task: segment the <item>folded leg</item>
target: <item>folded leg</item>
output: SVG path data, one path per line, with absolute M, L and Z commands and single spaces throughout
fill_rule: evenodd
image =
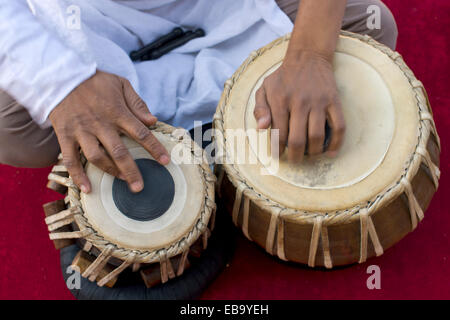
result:
M 54 132 L 52 128 L 43 129 L 33 121 L 26 109 L 15 101 L 12 97 L 0 89 L 0 163 L 20 167 L 29 167 L 33 168 L 50 166 L 56 161 L 59 151 L 59 146 Z

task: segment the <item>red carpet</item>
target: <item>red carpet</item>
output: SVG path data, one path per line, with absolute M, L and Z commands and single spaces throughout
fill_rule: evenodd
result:
M 449 38 L 450 2 L 446 0 L 385 0 L 397 19 L 400 33 L 398 49 L 417 76 L 424 84 L 429 94 L 442 144 L 440 189 L 433 200 L 424 220 L 415 231 L 380 257 L 363 264 L 332 271 L 317 271 L 282 263 L 270 257 L 254 244 L 240 238 L 238 249 L 229 267 L 203 295 L 204 299 L 356 299 L 400 299 L 404 298 L 421 299 L 450 298 L 450 211 L 445 199 L 450 193 L 449 141 L 450 137 L 450 97 L 449 90 L 450 76 L 449 59 L 450 43 Z M 42 204 L 57 198 L 56 194 L 45 189 L 48 169 L 34 170 L 0 166 L 0 299 L 71 299 L 72 297 L 66 288 L 59 267 L 59 256 L 49 239 L 43 219 Z M 368 290 L 366 286 L 366 269 L 371 263 L 381 267 L 381 290 Z

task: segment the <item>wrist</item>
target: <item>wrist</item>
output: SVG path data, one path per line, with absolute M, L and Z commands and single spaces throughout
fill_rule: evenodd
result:
M 338 39 L 338 33 L 322 34 L 318 34 L 312 31 L 309 28 L 297 29 L 292 32 L 287 51 L 285 56 L 289 59 L 297 59 L 305 55 L 305 53 L 321 57 L 332 63 Z
M 288 50 L 286 54 L 284 59 L 283 64 L 287 65 L 296 64 L 308 61 L 315 60 L 315 61 L 320 60 L 331 65 L 333 62 L 334 51 L 333 53 L 325 52 L 308 48 L 302 48 L 304 49 L 292 50 L 293 51 Z

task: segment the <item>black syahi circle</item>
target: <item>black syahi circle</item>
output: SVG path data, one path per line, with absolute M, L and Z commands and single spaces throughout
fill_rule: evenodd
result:
M 126 216 L 131 219 L 139 221 L 148 221 L 153 220 L 163 215 L 169 208 L 173 202 L 175 191 L 175 185 L 172 177 L 168 170 L 157 162 L 150 159 L 137 159 L 136 162 L 144 181 L 144 189 L 138 193 L 132 193 L 125 181 L 115 178 L 112 188 L 112 193 L 114 202 L 118 209 Z

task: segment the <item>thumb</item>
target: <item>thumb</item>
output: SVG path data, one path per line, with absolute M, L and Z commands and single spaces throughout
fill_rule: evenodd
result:
M 257 128 L 260 129 L 268 129 L 271 123 L 271 112 L 270 107 L 267 101 L 264 87 L 262 86 L 256 93 L 255 98 L 256 102 L 255 103 L 254 116 L 257 122 Z
M 153 125 L 157 122 L 157 118 L 151 114 L 146 104 L 135 91 L 131 84 L 127 79 L 123 79 L 122 84 L 123 82 L 123 89 L 125 101 L 127 103 L 128 107 L 133 114 L 141 121 L 146 125 L 149 126 Z

